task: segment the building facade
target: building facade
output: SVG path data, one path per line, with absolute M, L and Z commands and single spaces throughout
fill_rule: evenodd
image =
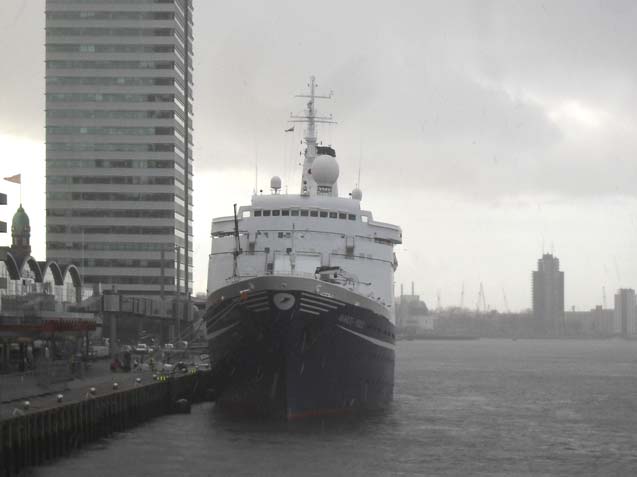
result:
M 551 254 L 544 254 L 538 261 L 538 269 L 532 273 L 532 295 L 533 315 L 540 331 L 543 333 L 553 336 L 563 335 L 565 330 L 564 285 L 564 272 L 559 270 L 559 259 Z
M 13 217 L 11 225 L 12 245 L 8 247 L 4 246 L 0 247 L 0 311 L 7 311 L 7 304 L 20 303 L 38 296 L 45 296 L 50 298 L 60 310 L 62 305 L 78 304 L 91 295 L 92 289 L 83 287 L 82 280 L 79 269 L 74 265 L 61 265 L 53 261 L 38 261 L 31 255 L 30 236 L 30 223 L 29 218 L 21 204 Z
M 167 295 L 192 289 L 192 0 L 46 0 L 46 157 L 47 259 L 62 264 L 74 264 L 82 268 L 85 284 L 135 295 Z
M 614 301 L 615 305 L 613 319 L 613 330 L 614 334 L 620 334 L 627 337 L 637 335 L 637 299 L 634 289 L 619 289 L 615 295 Z

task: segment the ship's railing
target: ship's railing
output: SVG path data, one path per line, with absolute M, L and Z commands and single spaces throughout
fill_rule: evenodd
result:
M 339 286 L 353 292 L 360 294 L 361 296 L 365 296 L 357 285 L 351 286 L 347 286 L 347 283 L 341 283 L 334 281 L 321 280 L 317 274 L 308 272 L 296 271 L 281 271 L 283 272 L 259 273 L 243 275 L 239 275 L 226 279 L 227 284 L 230 284 L 254 278 L 277 276 L 275 277 L 296 277 L 309 278 Z M 388 308 L 392 306 L 383 302 L 381 304 Z M 374 296 L 368 296 L 366 297 L 374 300 Z
M 305 278 L 318 279 L 315 273 L 298 271 L 282 271 L 280 272 L 259 272 L 252 274 L 239 275 L 227 278 L 226 280 L 228 284 L 237 282 L 252 278 L 257 278 L 269 276 L 286 277 L 301 277 Z

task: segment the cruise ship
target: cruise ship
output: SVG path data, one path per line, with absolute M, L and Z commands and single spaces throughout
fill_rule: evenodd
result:
M 305 124 L 302 174 L 299 194 L 282 193 L 280 177 L 272 177 L 270 194 L 254 194 L 249 205 L 234 207 L 234 214 L 212 220 L 212 245 L 209 259 L 207 307 L 205 321 L 212 369 L 217 379 L 216 406 L 233 413 L 272 416 L 287 420 L 384 408 L 393 398 L 395 356 L 395 323 L 393 284 L 397 262 L 393 247 L 403 241 L 400 227 L 375 220 L 371 211 L 361 208 L 362 192 L 358 187 L 345 197 L 338 195 L 339 168 L 334 147 L 323 145 L 317 138 L 318 124 L 332 122 L 331 116 L 318 116 L 315 102 L 332 96 L 318 96 L 316 82 L 312 76 L 306 94 L 298 95 L 307 101 L 304 112 L 290 117 L 291 122 Z

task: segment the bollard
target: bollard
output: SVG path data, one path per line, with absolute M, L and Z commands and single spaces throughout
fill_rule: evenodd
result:
M 190 403 L 187 399 L 183 398 L 181 399 L 180 399 L 175 402 L 174 409 L 176 413 L 186 414 L 190 414 L 191 410 L 191 405 Z
M 136 386 L 137 385 L 141 385 L 142 381 L 142 379 L 138 377 L 138 378 L 135 379 Z
M 56 398 L 57 402 L 58 403 L 62 403 L 63 399 L 63 394 L 58 394 Z
M 207 388 L 205 396 L 207 401 L 211 401 L 212 402 L 216 401 L 217 396 L 217 392 L 215 388 Z
M 112 386 L 113 391 L 114 390 L 118 390 L 119 386 L 120 385 L 116 382 L 114 382 Z

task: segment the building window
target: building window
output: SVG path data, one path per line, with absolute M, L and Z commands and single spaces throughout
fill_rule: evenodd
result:
M 343 213 L 339 213 L 338 216 L 339 219 L 347 219 L 347 214 Z
M 318 217 L 318 211 L 316 210 L 311 210 L 310 212 L 310 216 L 313 217 Z
M 257 217 L 261 217 L 262 215 L 262 211 L 260 210 L 255 210 L 254 212 L 254 216 Z
M 356 219 L 356 215 L 352 214 L 349 214 L 348 217 L 349 220 L 355 221 Z
M 329 218 L 336 219 L 337 217 L 337 213 L 335 212 L 330 212 L 329 214 Z

